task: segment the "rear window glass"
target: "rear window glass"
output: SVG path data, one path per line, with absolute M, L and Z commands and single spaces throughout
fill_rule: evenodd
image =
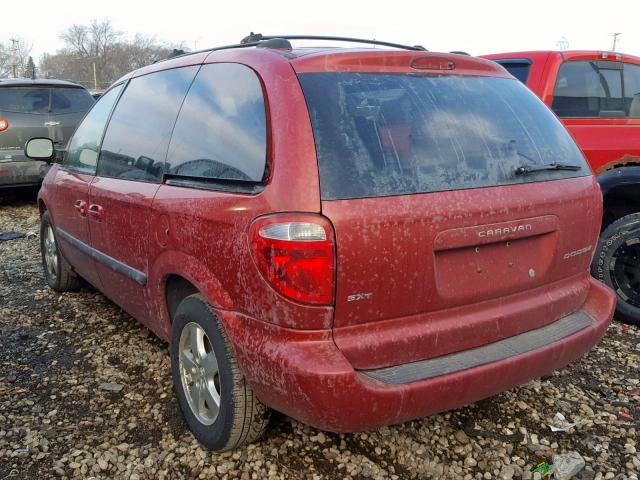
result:
M 2 110 L 19 113 L 48 113 L 50 100 L 50 88 L 36 88 L 6 87 L 0 89 L 0 110 Z
M 86 111 L 96 102 L 87 90 L 79 88 L 58 88 L 51 90 L 51 113 L 60 114 L 82 112 Z
M 624 68 L 623 72 L 624 78 L 624 92 L 625 110 L 628 116 L 632 118 L 640 118 L 640 66 L 633 64 L 624 64 Z
M 500 65 L 504 67 L 508 72 L 520 81 L 526 85 L 528 79 L 529 73 L 531 66 L 531 62 L 527 61 L 497 61 Z
M 88 110 L 95 101 L 86 89 L 78 88 L 21 87 L 7 87 L 5 88 L 0 88 L 0 110 L 11 111 L 9 112 L 44 114 L 51 113 L 58 114 L 84 112 Z
M 552 103 L 552 108 L 559 117 L 584 117 L 617 118 L 626 116 L 622 92 L 622 71 L 618 62 L 570 61 L 562 64 L 559 71 Z M 607 68 L 607 64 L 611 64 L 612 68 Z
M 326 200 L 385 196 L 495 186 L 589 175 L 590 171 L 579 149 L 558 120 L 537 97 L 519 82 L 510 79 L 451 75 L 434 76 L 395 74 L 328 73 L 310 73 L 299 76 L 310 112 L 317 152 L 322 198 Z M 547 165 L 555 162 L 581 166 L 579 171 L 544 171 L 523 175 L 514 175 L 517 167 Z

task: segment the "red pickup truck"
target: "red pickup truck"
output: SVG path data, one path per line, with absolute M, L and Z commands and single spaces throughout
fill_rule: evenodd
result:
M 601 236 L 592 263 L 592 274 L 615 290 L 618 296 L 616 318 L 640 325 L 640 58 L 615 52 L 589 51 L 528 51 L 495 54 L 483 56 L 500 64 L 515 77 L 524 83 L 554 111 L 577 142 L 598 178 L 604 198 L 604 212 Z

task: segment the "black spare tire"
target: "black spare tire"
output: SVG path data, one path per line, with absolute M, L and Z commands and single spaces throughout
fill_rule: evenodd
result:
M 640 213 L 635 213 L 623 217 L 615 221 L 602 232 L 591 267 L 592 275 L 613 289 L 617 293 L 616 319 L 628 323 L 640 325 Z

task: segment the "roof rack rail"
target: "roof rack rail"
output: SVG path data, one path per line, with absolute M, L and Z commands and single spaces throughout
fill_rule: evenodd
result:
M 188 56 L 196 54 L 228 49 L 239 48 L 251 47 L 260 45 L 261 44 L 260 40 L 259 41 L 241 44 L 233 44 L 215 47 L 208 48 L 195 51 L 189 51 L 181 54 L 175 55 L 171 55 L 166 58 L 157 60 L 153 62 L 153 64 L 160 63 L 177 58 Z
M 252 33 L 250 35 L 242 39 L 241 44 L 246 45 L 258 42 L 277 39 L 290 40 L 320 40 L 335 41 L 370 44 L 385 46 L 408 50 L 419 51 L 427 51 L 422 45 L 416 45 L 412 46 L 376 40 L 347 37 L 326 36 L 318 35 L 265 35 Z
M 344 37 L 324 36 L 302 35 L 267 36 L 251 32 L 249 36 L 243 38 L 239 44 L 232 44 L 223 46 L 215 47 L 175 55 L 171 55 L 167 58 L 158 60 L 152 63 L 160 63 L 168 60 L 190 55 L 221 50 L 237 48 L 256 47 L 261 46 L 273 48 L 287 48 L 285 43 L 279 41 L 298 40 L 302 39 L 311 40 L 324 40 L 371 44 L 385 46 L 414 51 L 427 51 L 423 46 L 419 45 L 411 46 L 382 41 Z M 277 41 L 272 43 L 273 40 Z

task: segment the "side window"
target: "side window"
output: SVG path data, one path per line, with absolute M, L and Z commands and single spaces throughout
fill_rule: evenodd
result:
M 133 79 L 128 85 L 116 107 L 109 123 L 101 149 L 97 175 L 122 179 L 150 182 L 161 182 L 168 143 L 181 105 L 198 68 L 193 66 L 157 72 Z
M 630 64 L 624 64 L 624 68 L 623 72 L 624 76 L 624 99 L 627 116 L 634 118 L 640 118 L 640 65 Z
M 100 144 L 109 115 L 117 98 L 122 88 L 122 83 L 101 96 L 98 101 L 85 117 L 76 130 L 69 143 L 62 165 L 72 170 L 92 175 L 95 174 L 98 154 Z
M 266 160 L 266 126 L 264 98 L 260 82 L 254 71 L 242 64 L 205 64 L 198 74 L 186 98 L 175 127 L 167 157 L 167 174 L 182 177 L 259 182 L 263 179 Z
M 576 61 L 564 62 L 560 68 L 553 98 L 552 108 L 559 117 L 585 117 L 618 118 L 625 116 L 624 105 L 622 94 L 622 75 L 621 64 L 617 62 Z
M 601 89 L 600 106 L 600 117 L 618 118 L 626 116 L 624 109 L 624 105 L 622 93 L 622 69 L 599 68 L 598 71 L 600 78 Z
M 531 61 L 527 59 L 521 60 L 495 60 L 502 66 L 512 75 L 517 79 L 526 85 L 528 79 L 529 73 L 531 66 Z

